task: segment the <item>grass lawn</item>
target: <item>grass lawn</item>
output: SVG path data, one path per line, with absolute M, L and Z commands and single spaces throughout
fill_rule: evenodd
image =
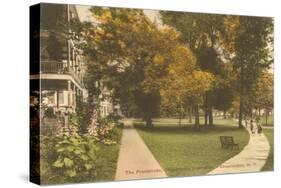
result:
M 118 144 L 113 145 L 109 145 L 99 144 L 99 147 L 97 159 L 96 165 L 97 163 L 97 176 L 95 181 L 105 181 L 114 180 L 117 166 L 118 155 L 119 153 L 120 144 L 122 133 L 122 128 L 116 128 L 117 134 L 118 139 L 117 137 Z
M 260 119 L 261 122 L 263 126 L 270 126 L 274 126 L 274 117 L 272 116 L 268 116 L 267 121 L 267 125 L 266 124 L 266 120 L 265 116 L 262 116 Z
M 221 163 L 240 152 L 248 142 L 249 136 L 245 129 L 238 129 L 237 121 L 231 120 L 214 120 L 215 126 L 212 128 L 201 129 L 201 131 L 195 131 L 192 127 L 193 125 L 189 124 L 187 119 L 182 121 L 185 125 L 179 128 L 177 119 L 155 119 L 153 122 L 155 126 L 153 129 L 147 129 L 142 121 L 136 121 L 135 125 L 140 135 L 165 171 L 170 176 L 180 176 L 203 175 L 220 165 Z M 219 138 L 222 135 L 234 136 L 235 143 L 239 143 L 240 150 L 227 150 L 221 149 Z
M 268 159 L 265 165 L 262 169 L 262 171 L 272 171 L 274 168 L 274 130 L 272 129 L 263 129 L 263 132 L 267 138 L 269 142 L 271 149 L 270 147 L 270 151 Z

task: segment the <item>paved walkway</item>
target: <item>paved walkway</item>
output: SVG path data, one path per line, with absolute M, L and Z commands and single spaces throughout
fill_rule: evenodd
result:
M 253 134 L 247 129 L 250 135 L 250 137 L 248 145 L 238 154 L 226 161 L 218 167 L 207 174 L 221 174 L 234 173 L 238 173 L 255 172 L 260 171 L 265 164 L 269 154 L 270 148 L 270 146 L 267 139 L 263 133 L 261 134 Z
M 158 178 L 167 177 L 167 176 L 159 164 L 145 144 L 133 126 L 131 120 L 124 121 L 125 126 L 124 126 L 119 155 L 117 166 L 117 170 L 115 179 L 118 180 L 138 179 L 153 178 Z

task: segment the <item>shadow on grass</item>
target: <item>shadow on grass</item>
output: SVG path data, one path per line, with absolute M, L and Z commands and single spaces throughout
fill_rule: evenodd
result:
M 128 129 L 126 130 L 133 129 L 134 129 L 134 126 L 124 126 L 123 129 Z
M 159 124 L 155 123 L 153 128 L 146 127 L 144 123 L 135 123 L 133 124 L 135 128 L 145 132 L 158 133 L 180 134 L 187 134 L 191 133 L 202 134 L 210 133 L 214 132 L 219 133 L 229 132 L 230 131 L 234 133 L 235 132 L 239 132 L 241 129 L 232 125 L 228 125 L 216 124 L 210 127 L 210 126 L 207 127 L 203 125 L 200 125 L 200 129 L 195 129 L 193 124 L 185 124 L 180 127 L 178 125 L 174 124 L 169 125 L 169 123 L 168 123 L 163 126 L 163 124 Z

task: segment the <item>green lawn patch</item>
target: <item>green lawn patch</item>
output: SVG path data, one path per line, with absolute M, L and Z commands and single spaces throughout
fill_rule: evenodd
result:
M 96 165 L 97 165 L 97 176 L 95 181 L 107 181 L 114 180 L 116 172 L 118 157 L 120 147 L 120 143 L 122 134 L 122 128 L 116 128 L 117 133 L 118 137 L 118 141 L 117 139 L 118 144 L 112 145 L 108 145 L 100 144 L 98 145 L 99 147 Z
M 270 146 L 270 151 L 268 159 L 265 165 L 262 169 L 262 171 L 273 171 L 274 169 L 274 129 L 263 129 L 263 132 L 267 138 L 269 142 Z
M 274 126 L 274 120 L 273 116 L 268 116 L 267 119 L 267 125 L 266 124 L 266 117 L 264 116 L 263 115 L 260 119 L 261 122 L 263 126 L 269 126 Z
M 249 135 L 245 129 L 238 129 L 237 121 L 231 120 L 214 120 L 215 126 L 211 128 L 205 128 L 198 131 L 194 130 L 192 125 L 186 119 L 181 122 L 187 123 L 180 128 L 177 123 L 178 119 L 156 119 L 154 122 L 155 127 L 152 129 L 147 129 L 142 122 L 138 121 L 135 125 L 140 135 L 162 167 L 169 176 L 180 176 L 203 175 L 215 168 L 228 159 L 240 152 L 248 142 L 249 138 Z M 236 143 L 239 143 L 240 150 L 227 150 L 221 149 L 219 138 L 220 135 L 233 136 Z

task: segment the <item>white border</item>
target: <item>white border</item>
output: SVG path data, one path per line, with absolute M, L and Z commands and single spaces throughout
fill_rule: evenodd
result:
M 0 187 L 38 187 L 28 182 L 28 98 L 29 100 L 28 86 L 29 42 L 29 21 L 28 6 L 40 2 L 35 0 L 20 1 L 12 0 L 2 1 L 0 6 L 1 44 L 1 62 L 0 75 L 1 76 L 0 119 Z M 92 5 L 154 9 L 174 10 L 193 12 L 221 13 L 275 17 L 275 134 L 275 172 L 244 174 L 191 177 L 153 180 L 130 181 L 103 183 L 68 185 L 55 187 L 117 187 L 121 188 L 128 187 L 138 188 L 159 187 L 217 187 L 229 188 L 246 187 L 264 188 L 267 187 L 277 187 L 280 177 L 280 142 L 281 134 L 279 126 L 280 118 L 279 113 L 281 110 L 278 104 L 281 104 L 280 93 L 280 64 L 279 66 L 281 48 L 280 44 L 281 26 L 280 6 L 277 0 L 170 0 L 101 0 L 97 1 L 85 0 L 50 0 L 45 2 L 64 3 L 70 3 Z

